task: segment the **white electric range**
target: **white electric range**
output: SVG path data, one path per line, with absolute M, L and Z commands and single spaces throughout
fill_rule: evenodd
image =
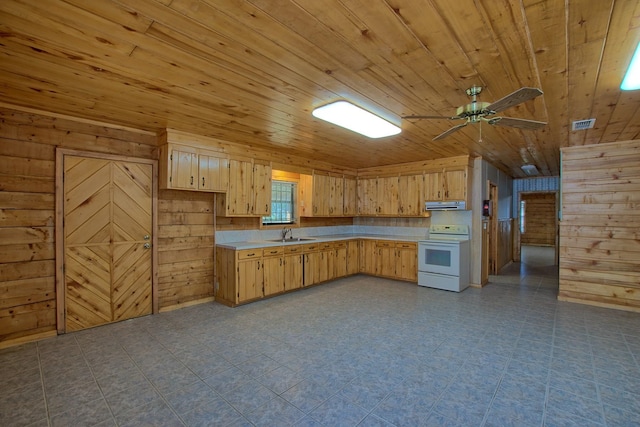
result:
M 467 288 L 470 283 L 470 275 L 469 271 L 470 255 L 469 227 L 465 225 L 430 225 L 428 240 L 418 241 L 418 285 L 428 287 L 458 292 Z

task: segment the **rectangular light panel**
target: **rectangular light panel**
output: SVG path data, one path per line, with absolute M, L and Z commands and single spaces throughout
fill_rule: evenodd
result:
M 361 134 L 370 138 L 378 138 L 395 135 L 401 132 L 400 128 L 381 118 L 346 101 L 338 101 L 315 109 L 312 113 L 313 116 L 350 130 Z
M 628 69 L 622 82 L 621 87 L 622 90 L 635 90 L 640 89 L 640 42 L 634 54 Z

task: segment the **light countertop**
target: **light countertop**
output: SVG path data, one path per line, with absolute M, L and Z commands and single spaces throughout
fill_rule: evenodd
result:
M 330 235 L 302 237 L 302 241 L 295 238 L 292 240 L 288 239 L 284 242 L 280 240 L 275 241 L 271 240 L 242 241 L 240 242 L 228 242 L 221 244 L 215 245 L 219 247 L 237 250 L 250 249 L 298 244 L 307 244 L 357 239 L 385 240 L 389 240 L 405 242 L 417 242 L 421 240 L 425 240 L 425 236 L 398 236 L 374 234 L 338 234 L 334 235 Z

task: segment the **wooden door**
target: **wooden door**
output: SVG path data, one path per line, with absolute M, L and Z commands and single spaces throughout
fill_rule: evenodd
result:
M 152 250 L 153 210 L 152 187 L 154 171 L 153 164 L 66 155 L 64 159 L 63 196 L 63 239 L 64 325 L 61 332 L 78 330 L 152 313 L 153 308 L 152 291 Z

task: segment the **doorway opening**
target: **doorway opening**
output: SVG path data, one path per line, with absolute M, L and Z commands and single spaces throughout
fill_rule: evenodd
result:
M 532 258 L 532 262 L 536 263 L 542 259 L 546 259 L 551 254 L 554 266 L 558 263 L 559 250 L 558 245 L 559 240 L 558 231 L 558 191 L 550 192 L 520 192 L 518 198 L 518 224 L 516 228 L 518 239 L 516 260 L 524 261 L 525 255 Z

